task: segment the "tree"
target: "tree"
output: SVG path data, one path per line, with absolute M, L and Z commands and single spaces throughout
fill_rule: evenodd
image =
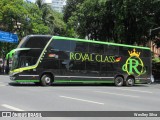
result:
M 23 25 L 22 30 L 24 34 L 22 35 L 24 36 L 28 34 L 49 34 L 50 31 L 48 26 L 45 24 L 43 18 L 42 20 L 42 16 L 43 12 L 39 9 L 37 5 L 32 3 L 25 3 L 24 7 L 27 11 L 29 13 L 26 15 L 22 25 Z
M 67 0 L 66 6 L 65 6 L 63 11 L 64 13 L 64 14 L 63 18 L 66 23 L 67 23 L 69 18 L 71 17 L 73 12 L 76 11 L 78 5 L 79 5 L 85 1 L 86 0 Z
M 62 14 L 55 12 L 57 11 L 52 10 L 50 6 L 47 4 L 43 3 L 43 0 L 37 0 L 36 5 L 35 3 L 27 2 L 23 0 L 1 0 L 0 3 L 0 9 L 1 7 L 0 16 L 0 29 L 4 31 L 18 34 L 19 40 L 20 41 L 22 37 L 23 37 L 29 34 L 56 34 L 61 35 L 65 34 L 65 31 L 66 27 L 64 21 L 63 23 L 63 18 Z M 6 53 L 10 51 L 12 49 L 16 47 L 16 45 L 8 43 L 0 43 L 0 48 L 4 50 Z
M 64 24 L 62 14 L 59 13 L 53 10 L 50 5 L 49 5 L 45 3 L 44 4 L 44 0 L 37 0 L 36 3 L 36 4 L 42 12 L 42 19 L 45 25 L 47 25 L 50 29 L 50 34 L 57 34 L 59 35 L 64 33 L 65 29 L 65 22 Z
M 111 2 L 106 3 L 106 0 L 93 0 L 95 1 L 90 0 L 86 0 L 82 3 L 77 5 L 76 7 L 76 11 L 72 12 L 72 16 L 69 18 L 68 22 L 68 26 L 73 26 L 73 27 L 79 36 L 79 37 L 83 38 L 87 36 L 89 39 L 102 40 L 113 39 L 113 35 L 112 37 L 113 32 L 114 20 L 114 16 L 112 13 L 112 7 L 110 3 Z M 107 17 L 109 18 L 106 18 Z
M 22 20 L 23 21 L 25 13 L 26 15 L 27 13 L 27 9 L 26 11 L 23 7 L 23 2 L 24 4 L 23 0 L 16 0 L 12 1 L 8 0 L 1 0 L 0 3 L 1 12 L 0 13 L 0 29 L 4 31 L 15 33 L 16 31 L 19 35 L 19 22 L 20 24 Z M 15 46 L 14 44 L 6 43 L 2 43 L 1 41 L 0 45 L 1 49 L 2 49 L 5 51 L 5 55 L 11 48 L 12 50 Z
M 0 26 L 1 30 L 13 33 L 17 33 L 20 41 L 21 39 L 21 38 L 28 34 L 46 34 L 50 31 L 49 30 L 47 25 L 46 27 L 41 19 L 41 12 L 35 4 L 31 3 L 24 2 L 23 0 L 16 0 L 12 1 L 8 0 L 1 0 L 0 3 L 1 10 L 0 15 Z M 5 43 L 0 43 L 1 45 L 1 50 L 2 48 L 5 52 L 6 53 L 10 51 L 12 49 L 16 47 L 16 45 L 15 44 Z
M 130 44 L 134 44 L 135 43 L 139 45 L 145 45 L 147 41 L 148 32 L 150 28 L 154 25 L 154 17 L 152 16 L 153 10 L 153 5 L 152 1 L 154 0 L 129 0 L 122 0 L 118 1 L 118 2 L 114 0 L 113 2 L 115 10 L 116 23 L 115 27 L 116 33 L 120 35 L 120 39 L 122 40 L 122 43 Z M 118 32 L 121 31 L 121 33 Z
M 73 0 L 68 0 L 67 4 L 69 5 L 66 6 L 71 6 L 65 9 L 66 10 L 71 10 L 69 11 L 65 11 L 66 15 L 68 13 L 70 14 L 64 18 L 67 23 L 67 27 L 73 28 L 75 30 L 79 37 L 83 38 L 87 36 L 90 40 L 91 39 L 116 42 L 121 43 L 129 44 L 133 45 L 134 44 L 141 45 L 145 46 L 148 40 L 148 35 L 149 29 L 156 27 L 159 23 L 159 12 L 160 14 L 159 7 L 160 5 L 158 0 L 118 0 L 120 1 L 114 0 L 85 0 L 81 2 L 81 3 L 74 6 L 73 6 L 68 3 L 73 2 L 75 1 Z

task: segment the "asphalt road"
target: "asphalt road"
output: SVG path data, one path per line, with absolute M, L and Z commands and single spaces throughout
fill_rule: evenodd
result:
M 146 84 L 142 84 L 136 85 L 132 87 L 117 87 L 113 85 L 86 84 L 85 85 L 81 84 L 58 84 L 47 87 L 37 86 L 33 84 L 17 84 L 9 80 L 9 77 L 4 75 L 0 75 L 0 111 L 160 111 L 160 84 L 152 84 L 150 85 Z M 90 118 L 86 118 L 87 120 Z M 111 120 L 114 118 L 110 119 Z

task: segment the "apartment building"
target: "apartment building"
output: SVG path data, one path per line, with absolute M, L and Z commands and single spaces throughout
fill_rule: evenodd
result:
M 63 11 L 63 7 L 66 5 L 66 0 L 52 0 L 51 7 L 55 10 L 59 12 L 62 12 Z
M 157 58 L 158 57 L 160 57 L 160 48 L 157 48 L 157 46 L 154 42 L 153 40 L 148 42 L 148 46 L 150 47 L 152 52 L 153 52 L 153 56 Z

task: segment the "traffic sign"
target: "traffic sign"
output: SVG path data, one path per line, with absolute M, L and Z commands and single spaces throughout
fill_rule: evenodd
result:
M 17 43 L 18 43 L 18 38 L 17 34 L 15 34 L 8 32 L 0 31 L 0 41 L 4 42 Z

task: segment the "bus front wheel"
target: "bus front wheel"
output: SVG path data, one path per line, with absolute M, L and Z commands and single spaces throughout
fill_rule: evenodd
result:
M 41 85 L 44 86 L 50 86 L 52 82 L 51 76 L 48 74 L 44 74 L 41 78 Z
M 115 81 L 115 85 L 118 86 L 122 86 L 124 82 L 124 79 L 122 77 L 118 76 L 119 77 L 116 77 L 114 81 Z

